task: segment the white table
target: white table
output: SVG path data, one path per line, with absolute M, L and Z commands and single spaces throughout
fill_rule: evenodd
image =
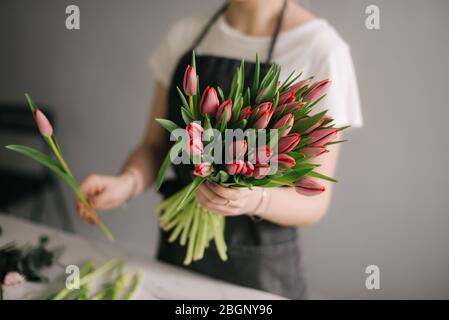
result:
M 121 259 L 126 262 L 126 269 L 130 271 L 141 271 L 143 275 L 142 284 L 134 299 L 212 299 L 216 300 L 229 299 L 251 299 L 262 300 L 283 298 L 269 293 L 230 284 L 183 270 L 179 268 L 155 261 L 142 258 L 132 255 L 112 244 L 98 242 L 75 235 L 70 234 L 25 220 L 0 214 L 0 225 L 3 231 L 0 237 L 0 246 L 15 240 L 20 245 L 27 243 L 36 244 L 40 235 L 48 235 L 50 239 L 49 248 L 61 245 L 65 246 L 65 252 L 59 261 L 64 265 L 74 264 L 79 265 L 88 260 L 93 260 L 99 265 L 113 258 Z M 63 268 L 56 266 L 48 270 L 46 274 L 50 279 L 65 273 Z

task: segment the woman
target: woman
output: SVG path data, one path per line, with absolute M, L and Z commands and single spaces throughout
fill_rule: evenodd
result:
M 168 118 L 181 124 L 176 86 L 181 83 L 184 70 L 189 63 L 191 50 L 195 49 L 197 53 L 197 69 L 203 84 L 220 85 L 225 91 L 230 85 L 232 72 L 238 65 L 240 59 L 245 58 L 246 82 L 250 84 L 256 51 L 264 62 L 261 73 L 266 72 L 270 62 L 274 61 L 282 67 L 281 79 L 294 70 L 303 71 L 305 77 L 315 74 L 317 79 L 331 78 L 334 83 L 323 103 L 338 125 L 351 125 L 357 127 L 362 125 L 356 82 L 350 54 L 346 44 L 326 21 L 317 18 L 294 2 L 282 0 L 234 0 L 227 3 L 210 18 L 195 17 L 182 20 L 173 26 L 150 60 L 150 66 L 157 80 L 157 86 L 148 128 L 144 140 L 129 157 L 120 174 L 116 176 L 91 175 L 82 183 L 82 190 L 94 208 L 104 210 L 117 207 L 145 191 L 154 181 L 159 167 L 169 147 L 168 136 L 160 126 L 155 123 L 154 118 Z M 247 189 L 231 189 L 212 184 L 205 184 L 200 187 L 196 195 L 200 203 L 206 208 L 227 217 L 225 235 L 228 246 L 229 261 L 221 262 L 214 247 L 207 249 L 204 259 L 189 266 L 191 270 L 238 284 L 264 290 L 290 298 L 301 299 L 305 297 L 305 285 L 301 269 L 297 227 L 315 223 L 323 217 L 329 204 L 331 195 L 331 184 L 324 182 L 326 192 L 314 197 L 299 196 L 293 188 Z M 168 244 L 166 233 L 161 232 L 158 254 L 159 260 L 182 266 L 185 249 L 176 244 Z M 174 179 L 165 183 L 162 192 L 166 198 L 191 182 L 190 172 L 176 165 Z M 333 146 L 331 152 L 325 156 L 317 158 L 322 173 L 333 176 L 339 151 L 339 146 Z M 79 203 L 78 210 L 81 217 L 92 224 L 98 223 L 97 218 Z

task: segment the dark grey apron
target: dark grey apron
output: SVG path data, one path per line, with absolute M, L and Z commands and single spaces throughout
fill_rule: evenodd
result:
M 226 217 L 225 238 L 228 246 L 228 262 L 221 261 L 213 243 L 207 248 L 203 259 L 188 266 L 182 265 L 187 249 L 176 243 L 168 243 L 169 233 L 161 231 L 157 258 L 162 261 L 182 267 L 206 275 L 240 285 L 263 290 L 292 299 L 305 299 L 305 284 L 301 270 L 297 228 L 280 226 L 267 221 L 255 221 L 246 215 L 232 217 Z M 207 85 L 220 86 L 225 92 L 229 91 L 233 73 L 240 64 L 240 60 L 208 55 L 196 55 L 197 72 L 200 76 L 201 92 Z M 185 126 L 181 117 L 179 97 L 175 86 L 182 86 L 183 75 L 186 67 L 191 63 L 191 49 L 180 58 L 174 72 L 168 94 L 168 118 L 181 126 Z M 189 165 L 178 165 L 173 167 L 176 178 L 166 181 L 161 188 L 161 192 L 165 198 L 173 194 L 191 182 L 191 173 L 193 168 Z M 281 26 L 285 8 L 285 3 L 269 48 L 268 61 L 261 65 L 261 78 L 268 71 L 273 49 Z M 226 4 L 212 17 L 194 43 L 193 48 L 199 45 L 215 21 L 227 9 Z M 255 64 L 250 62 L 245 62 L 245 87 L 251 84 L 254 72 Z

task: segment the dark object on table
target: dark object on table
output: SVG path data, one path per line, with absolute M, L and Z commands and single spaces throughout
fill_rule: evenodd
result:
M 0 248 L 0 282 L 3 282 L 5 275 L 9 272 L 17 272 L 24 276 L 27 281 L 38 282 L 46 282 L 48 279 L 41 274 L 42 269 L 52 266 L 59 258 L 63 252 L 63 248 L 61 246 L 51 250 L 46 248 L 49 240 L 47 236 L 41 236 L 38 244 L 33 246 L 27 245 L 23 247 L 19 247 L 14 243 L 8 244 Z
M 74 229 L 67 210 L 61 188 L 57 180 L 48 169 L 44 168 L 37 174 L 33 174 L 6 166 L 0 164 L 0 211 L 8 212 L 11 207 L 21 202 L 31 198 L 33 199 L 33 207 L 31 211 L 30 218 L 34 221 L 41 221 L 44 210 L 45 194 L 47 190 L 52 194 L 62 228 L 67 231 L 73 231 Z M 18 104 L 0 104 L 0 132 L 21 136 L 38 139 L 43 151 L 48 148 L 41 138 L 29 109 L 26 105 Z M 53 124 L 55 123 L 51 111 L 45 108 L 41 108 Z

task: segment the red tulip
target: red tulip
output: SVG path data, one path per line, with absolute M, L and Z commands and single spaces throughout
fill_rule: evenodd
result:
M 279 139 L 278 148 L 278 153 L 280 154 L 287 153 L 291 151 L 297 146 L 301 139 L 301 135 L 297 133 L 293 133 Z
M 256 164 L 256 165 L 254 169 L 253 177 L 256 179 L 262 179 L 267 176 L 270 171 L 270 168 L 268 164 L 264 163 Z
M 263 113 L 272 109 L 272 103 L 270 102 L 266 102 L 259 105 L 253 110 L 252 109 L 252 113 L 256 119 L 260 117 L 262 114 Z
M 37 124 L 38 128 L 39 131 L 41 135 L 48 138 L 52 136 L 53 132 L 53 128 L 48 119 L 41 110 L 37 109 L 36 108 L 35 115 L 35 120 Z
M 212 170 L 212 167 L 210 163 L 201 163 L 196 165 L 194 170 L 193 173 L 196 176 L 205 177 L 211 174 Z
M 292 113 L 296 111 L 296 110 L 300 110 L 305 104 L 297 101 L 287 104 L 281 105 L 278 106 L 280 107 L 277 108 L 275 113 L 280 114 L 288 113 Z
M 227 172 L 231 175 L 236 175 L 240 173 L 242 173 L 241 172 L 245 166 L 245 162 L 241 160 L 234 160 L 231 164 L 227 164 Z
M 213 116 L 215 115 L 219 106 L 219 101 L 216 90 L 212 87 L 208 86 L 204 91 L 201 99 L 200 106 L 200 110 L 202 115 L 206 115 Z
M 221 123 L 223 115 L 224 115 L 226 111 L 226 123 L 230 121 L 232 116 L 232 100 L 229 99 L 229 100 L 224 101 L 219 107 L 217 111 L 216 116 L 218 122 Z
M 196 122 L 191 122 L 188 126 L 187 124 L 186 130 L 190 138 L 195 139 L 201 139 L 203 134 L 204 130 L 200 124 Z
M 328 80 L 323 80 L 316 83 L 310 88 L 304 97 L 303 100 L 309 102 L 315 101 L 320 98 L 325 94 L 325 92 L 330 85 L 331 81 L 327 79 Z
M 313 131 L 318 128 L 322 125 L 324 121 L 324 117 L 321 119 L 315 124 L 311 127 L 305 131 L 304 132 L 303 134 L 307 134 Z M 309 118 L 304 118 L 297 120 L 295 123 L 295 125 L 299 125 L 303 122 L 307 120 Z
M 289 168 L 292 168 L 296 163 L 295 159 L 290 156 L 286 154 L 279 154 L 276 158 L 277 163 L 282 166 Z
M 289 114 L 291 113 L 285 115 L 274 124 L 273 129 L 279 129 L 285 126 L 287 126 L 287 129 L 282 132 L 280 136 L 281 137 L 283 137 L 287 135 L 290 131 L 292 127 L 294 122 L 294 118 L 293 114 Z
M 186 69 L 185 73 L 184 74 L 183 85 L 184 91 L 187 96 L 192 96 L 196 95 L 197 91 L 197 75 L 195 69 L 191 66 L 189 65 Z
M 297 192 L 303 195 L 308 196 L 312 196 L 317 195 L 325 191 L 325 187 L 321 185 L 313 179 L 308 177 L 306 177 L 297 181 L 294 186 L 296 191 Z
M 240 111 L 240 112 L 238 120 L 241 121 L 239 120 L 248 119 L 250 117 L 251 113 L 251 108 L 252 107 L 248 106 L 244 108 Z
M 201 155 L 204 151 L 204 147 L 202 142 L 201 139 L 194 139 L 190 138 L 189 141 L 189 149 L 188 147 L 189 154 L 194 156 Z
M 301 152 L 308 157 L 315 158 L 313 157 L 317 157 L 322 154 L 325 153 L 330 152 L 323 146 L 319 146 L 313 147 L 309 146 L 301 149 Z
M 311 132 L 308 136 L 314 138 L 310 141 L 309 146 L 312 147 L 321 146 L 325 146 L 325 144 L 330 142 L 336 139 L 338 135 L 338 129 L 334 128 L 329 128 L 325 129 L 321 129 Z
M 235 141 L 230 145 L 228 150 L 230 155 L 232 155 L 232 159 L 236 159 L 241 160 L 243 159 L 247 151 L 248 147 L 247 141 L 245 140 L 237 140 L 239 141 Z
M 255 168 L 253 164 L 249 162 L 245 162 L 245 164 L 241 172 L 243 175 L 248 176 L 252 176 L 254 172 Z

